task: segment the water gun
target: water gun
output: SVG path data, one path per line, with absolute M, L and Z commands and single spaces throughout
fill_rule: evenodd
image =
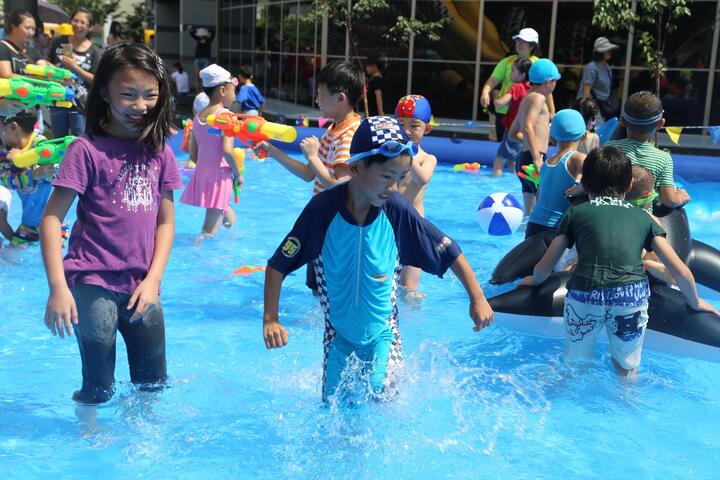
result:
M 180 146 L 180 150 L 186 150 L 189 145 L 190 136 L 192 131 L 193 121 L 192 119 L 184 119 L 181 124 L 184 130 L 184 133 L 182 145 Z
M 295 128 L 291 126 L 268 122 L 263 118 L 256 115 L 226 113 L 216 114 L 211 114 L 207 116 L 207 124 L 220 131 L 222 135 L 238 138 L 242 143 L 251 148 L 258 143 L 271 139 L 289 143 L 294 141 L 297 136 L 297 132 Z M 266 158 L 267 152 L 263 149 L 258 149 L 258 158 Z
M 57 67 L 50 65 L 27 64 L 25 68 L 26 74 L 42 77 L 54 81 L 63 81 L 76 80 L 77 76 L 76 74 L 67 69 Z
M 10 100 L 16 100 L 29 107 L 33 107 L 37 105 L 44 105 L 71 108 L 75 93 L 73 89 L 64 86 L 56 82 L 46 81 L 25 77 L 10 77 L 12 78 L 0 79 L 0 97 Z
M 68 147 L 77 137 L 73 136 L 68 136 L 60 138 L 40 141 L 34 148 L 20 153 L 12 159 L 13 164 L 18 168 L 26 168 L 35 165 L 41 166 L 61 163 Z
M 524 171 L 522 172 L 518 172 L 517 176 L 523 179 L 525 179 L 532 183 L 537 187 L 539 187 L 540 179 L 540 172 L 533 163 L 528 165 L 524 165 L 520 168 Z
M 233 152 L 238 171 L 240 175 L 244 175 L 245 168 L 244 166 L 245 154 L 245 150 L 241 148 L 234 148 Z M 233 180 L 234 202 L 236 205 L 239 201 L 239 196 L 242 189 L 242 184 L 239 178 L 235 177 Z
M 247 265 L 243 265 L 235 270 L 231 275 L 233 277 L 240 275 L 247 276 L 255 272 L 267 270 L 265 266 Z
M 467 163 L 457 164 L 453 166 L 453 168 L 454 172 L 467 171 L 475 171 L 480 170 L 481 166 L 482 165 L 477 162 L 473 162 L 475 163 Z

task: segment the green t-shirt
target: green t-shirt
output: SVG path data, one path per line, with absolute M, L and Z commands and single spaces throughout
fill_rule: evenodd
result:
M 513 84 L 510 78 L 512 66 L 518 56 L 514 54 L 503 59 L 497 63 L 491 75 L 491 77 L 497 80 L 500 85 L 500 91 L 499 96 L 505 95 Z M 506 114 L 510 105 L 508 104 L 502 107 L 496 108 L 496 112 L 499 114 Z M 531 56 L 530 59 L 533 63 L 539 59 L 537 56 Z
M 570 247 L 576 244 L 578 253 L 577 266 L 566 288 L 585 291 L 624 285 L 648 280 L 643 268 L 641 257 L 643 248 L 651 252 L 653 238 L 657 236 L 665 236 L 665 232 L 646 211 L 639 207 L 635 207 L 622 200 L 609 197 L 597 197 L 590 201 L 570 208 L 561 222 L 557 233 L 566 235 Z
M 659 149 L 650 143 L 629 138 L 608 141 L 604 146 L 613 146 L 622 150 L 630 159 L 633 164 L 641 166 L 651 172 L 655 180 L 656 190 L 660 187 L 675 187 L 673 175 L 673 163 L 671 155 L 667 152 Z

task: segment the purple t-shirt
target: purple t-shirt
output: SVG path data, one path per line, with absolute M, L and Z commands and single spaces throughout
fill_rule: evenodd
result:
M 182 188 L 183 185 L 172 150 L 167 146 L 159 153 L 139 147 L 133 140 L 107 136 L 96 136 L 92 140 L 83 135 L 72 143 L 66 153 L 53 185 L 72 189 L 78 192 L 77 219 L 72 228 L 67 255 L 64 260 L 64 268 L 69 287 L 79 283 L 93 284 L 116 292 L 131 294 L 146 276 L 153 257 L 160 202 L 163 191 Z

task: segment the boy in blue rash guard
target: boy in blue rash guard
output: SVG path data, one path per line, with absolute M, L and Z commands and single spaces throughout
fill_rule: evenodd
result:
M 401 360 L 401 340 L 398 328 L 396 299 L 399 274 L 403 265 L 411 265 L 441 277 L 449 267 L 463 284 L 470 298 L 470 314 L 477 332 L 492 323 L 493 313 L 465 257 L 456 243 L 419 215 L 412 205 L 397 192 L 398 186 L 408 174 L 417 146 L 410 141 L 395 118 L 383 116 L 364 119 L 353 137 L 350 150 L 351 180 L 317 195 L 308 203 L 293 227 L 269 261 L 265 279 L 263 336 L 267 348 L 280 348 L 288 343 L 288 332 L 278 321 L 279 296 L 284 276 L 309 262 L 314 262 L 321 302 L 325 318 L 323 377 L 323 400 L 335 393 L 348 358 L 353 354 L 366 364 L 373 393 L 381 394 Z

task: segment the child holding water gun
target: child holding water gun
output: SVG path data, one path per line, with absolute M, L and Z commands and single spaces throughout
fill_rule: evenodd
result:
M 337 61 L 327 64 L 319 73 L 317 79 L 318 88 L 316 102 L 323 115 L 333 119 L 333 123 L 319 140 L 313 136 L 306 138 L 299 144 L 308 163 L 295 160 L 268 142 L 263 142 L 257 146 L 267 150 L 269 156 L 273 157 L 294 175 L 308 182 L 314 181 L 313 196 L 350 178 L 350 169 L 346 162 L 350 155 L 350 146 L 353 136 L 361 121 L 360 117 L 354 110 L 354 106 L 362 96 L 363 88 L 362 72 L 353 64 L 345 61 Z M 306 285 L 314 292 L 318 291 L 312 264 L 308 264 L 306 280 Z
M 43 211 L 52 190 L 51 181 L 54 171 L 54 165 L 49 165 L 36 167 L 18 168 L 12 164 L 12 159 L 23 152 L 34 147 L 45 138 L 33 132 L 38 118 L 35 111 L 23 111 L 12 117 L 4 119 L 2 130 L 3 141 L 8 149 L 7 156 L 2 162 L 2 168 L 0 172 L 0 179 L 5 187 L 16 190 L 20 199 L 22 207 L 22 221 L 12 239 L 12 244 L 19 245 L 39 241 L 39 228 Z
M 415 208 L 421 217 L 425 217 L 424 204 L 424 198 L 427 187 L 437 165 L 437 158 L 422 149 L 421 144 L 423 137 L 431 132 L 432 128 L 431 124 L 432 112 L 429 102 L 425 97 L 418 95 L 411 95 L 401 98 L 395 109 L 395 116 L 398 122 L 404 129 L 407 136 L 418 146 L 418 151 L 410 165 L 410 174 L 399 186 L 399 191 Z M 418 291 L 422 269 L 411 266 L 404 266 L 400 279 L 400 283 L 405 289 L 405 300 L 420 300 L 426 297 Z
M 199 72 L 205 92 L 210 99 L 210 103 L 195 116 L 193 122 L 190 160 L 196 163 L 196 168 L 180 199 L 182 203 L 206 208 L 206 213 L 201 233 L 194 239 L 197 245 L 216 234 L 221 224 L 229 228 L 236 222 L 236 214 L 230 206 L 230 200 L 233 193 L 233 178 L 237 179 L 241 185 L 243 180 L 235 161 L 233 149 L 234 138 L 230 136 L 219 136 L 212 132 L 207 120 L 209 115 L 216 116 L 223 113 L 230 113 L 229 107 L 235 99 L 235 88 L 237 81 L 228 71 L 216 64 L 212 64 Z
M 50 291 L 44 322 L 54 335 L 76 334 L 82 362 L 82 388 L 72 396 L 78 402 L 92 404 L 107 401 L 113 394 L 117 331 L 121 333 L 126 343 L 131 382 L 156 389 L 166 378 L 164 315 L 159 298 L 160 284 L 173 242 L 174 230 L 173 190 L 181 188 L 182 183 L 171 148 L 164 143 L 172 132 L 173 109 L 170 76 L 161 59 L 144 44 L 122 44 L 106 50 L 98 67 L 87 105 L 87 134 L 77 139 L 68 149 L 54 183 L 55 187 L 42 220 L 42 252 Z M 65 259 L 61 256 L 61 222 L 77 197 L 77 214 Z

